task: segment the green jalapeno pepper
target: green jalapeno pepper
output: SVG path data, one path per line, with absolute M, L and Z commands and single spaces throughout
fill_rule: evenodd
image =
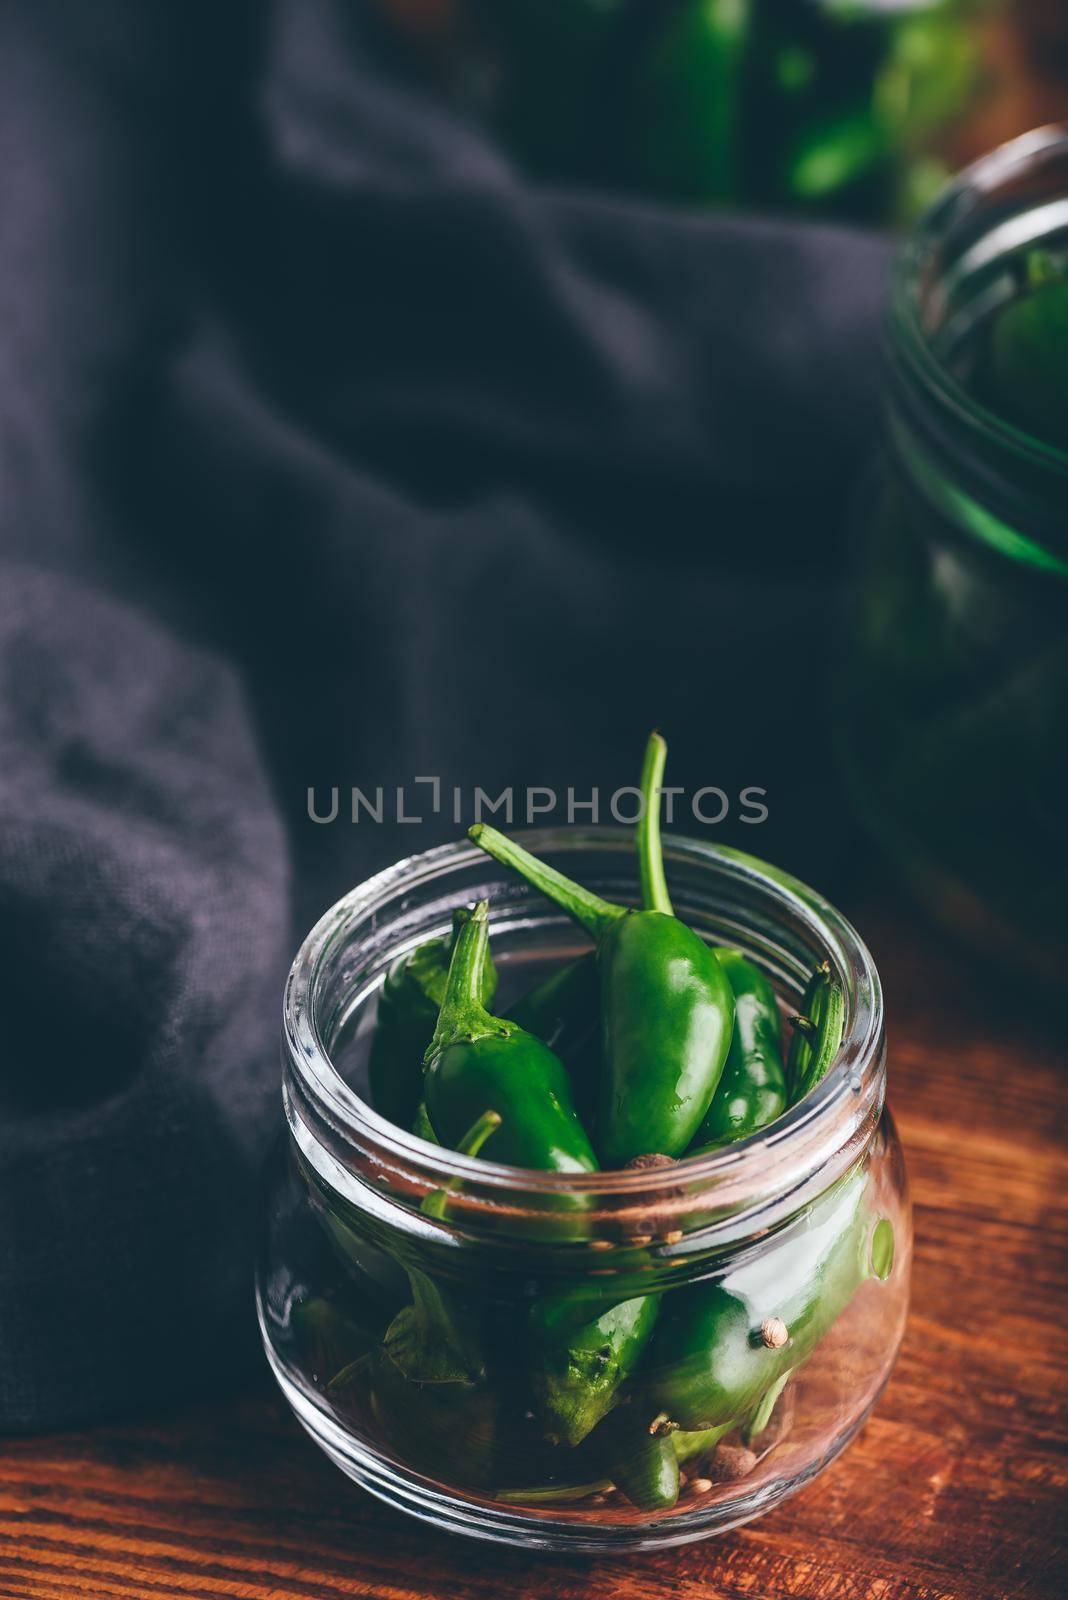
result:
M 371 1377 L 371 1405 L 384 1437 L 406 1458 L 439 1474 L 445 1461 L 459 1480 L 481 1485 L 491 1482 L 499 1405 L 486 1379 L 486 1364 L 481 1333 L 474 1317 L 450 1289 L 422 1271 L 408 1267 L 412 1301 L 395 1316 L 385 1333 Z M 475 1155 L 502 1123 L 499 1114 L 489 1109 L 456 1145 L 464 1154 Z M 441 1188 L 426 1197 L 420 1209 L 429 1217 L 445 1218 L 449 1191 Z
M 640 1296 L 601 1310 L 596 1317 L 584 1321 L 587 1296 L 564 1290 L 536 1307 L 531 1319 L 536 1338 L 531 1380 L 536 1404 L 548 1437 L 573 1445 L 580 1443 L 614 1406 L 619 1390 L 636 1366 L 652 1334 L 660 1304 L 655 1297 Z M 660 782 L 667 750 L 662 739 L 655 734 L 647 747 L 642 777 L 643 810 L 638 832 L 639 871 L 646 908 L 670 906 L 663 871 L 658 831 Z M 588 958 L 573 967 L 564 990 L 564 1013 L 570 1017 L 575 1007 L 571 997 L 584 963 L 587 969 L 583 980 L 594 991 L 584 996 L 586 1007 L 596 1014 L 596 963 Z
M 415 1116 L 412 1122 L 411 1131 L 418 1137 L 435 1144 L 439 1142 L 430 1121 L 424 1100 L 420 1100 Z
M 656 1297 L 638 1297 L 607 1308 L 598 1318 L 573 1325 L 574 1297 L 551 1296 L 535 1306 L 531 1314 L 532 1352 L 531 1385 L 538 1413 L 550 1441 L 577 1446 L 613 1407 L 619 1390 L 637 1364 L 650 1339 L 659 1307 Z
M 600 1310 L 594 1318 L 588 1318 L 588 1297 L 568 1290 L 544 1300 L 530 1316 L 533 1336 L 532 1383 L 535 1405 L 548 1438 L 578 1445 L 614 1406 L 620 1389 L 636 1366 L 653 1332 L 659 1304 L 655 1297 L 637 1297 Z M 638 832 L 639 867 L 645 905 L 670 910 L 659 839 L 659 786 L 667 750 L 662 739 L 655 734 L 648 744 L 642 777 L 643 813 Z M 588 958 L 569 969 L 562 989 L 564 1016 L 569 1019 L 575 1008 L 575 994 L 581 983 L 591 987 L 598 974 Z M 595 995 L 582 994 L 583 1008 L 594 1011 Z M 552 1017 L 552 1006 L 542 1013 Z
M 590 1124 L 594 1115 L 600 1067 L 600 1033 L 599 982 L 595 957 L 593 951 L 554 970 L 509 1008 L 512 1020 L 548 1045 L 561 1060 L 568 1074 L 577 1111 L 584 1124 Z
M 485 1377 L 485 1362 L 480 1340 L 472 1328 L 468 1314 L 455 1303 L 453 1295 L 430 1276 L 414 1268 L 406 1268 L 412 1292 L 412 1304 L 402 1309 L 393 1319 L 383 1338 L 383 1351 L 405 1378 L 418 1383 L 475 1382 Z M 487 1110 L 459 1141 L 457 1147 L 463 1154 L 476 1155 L 488 1138 L 500 1129 L 501 1117 L 494 1109 Z M 449 1191 L 441 1188 L 428 1195 L 420 1208 L 428 1217 L 445 1217 Z
M 838 1053 L 844 1032 L 844 996 L 841 986 L 833 976 L 829 962 L 823 961 L 815 971 L 805 989 L 799 1014 L 791 1018 L 794 1034 L 788 1058 L 787 1075 L 791 1103 L 798 1102 L 822 1081 Z
M 690 1431 L 650 1427 L 638 1405 L 633 1404 L 614 1411 L 594 1436 L 607 1472 L 618 1489 L 638 1510 L 671 1510 L 677 1502 L 680 1490 L 680 1466 L 697 1456 L 710 1452 L 720 1440 L 738 1425 L 732 1420 L 712 1428 Z
M 485 1382 L 457 1381 L 413 1383 L 386 1358 L 376 1364 L 370 1392 L 372 1410 L 381 1439 L 403 1460 L 429 1475 L 484 1489 L 493 1486 L 498 1474 L 500 1423 L 500 1406 L 494 1390 Z
M 560 1056 L 566 1058 L 569 1050 L 580 1047 L 590 1033 L 596 1031 L 599 994 L 595 957 L 591 952 L 556 969 L 510 1007 L 511 1019 L 526 1031 L 533 1034 Z
M 677 1291 L 667 1298 L 650 1353 L 651 1382 L 646 1408 L 686 1430 L 709 1428 L 751 1414 L 771 1388 L 806 1358 L 848 1305 L 862 1282 L 871 1274 L 871 1222 L 866 1205 L 867 1173 L 859 1167 L 815 1202 L 781 1246 L 736 1267 L 726 1282 L 708 1280 Z
M 499 862 L 512 868 L 577 920 L 594 939 L 601 995 L 602 1073 L 596 1126 L 600 1153 L 606 1165 L 617 1166 L 651 1150 L 677 1156 L 686 1149 L 707 1111 L 721 1075 L 733 1026 L 734 1003 L 728 980 L 710 947 L 671 912 L 664 887 L 657 818 L 648 818 L 638 837 L 643 879 L 656 908 L 637 911 L 605 901 L 542 862 L 491 827 L 476 823 L 469 836 Z M 656 735 L 646 760 L 645 784 L 663 765 L 664 743 Z
M 544 1043 L 563 1061 L 571 1082 L 574 1100 L 582 1117 L 593 1112 L 600 1061 L 599 983 L 595 954 L 591 952 L 556 969 L 510 1007 L 511 1020 Z
M 452 932 L 448 936 L 427 941 L 391 965 L 381 991 L 368 1065 L 372 1101 L 374 1108 L 399 1126 L 410 1126 L 421 1098 L 424 1055 L 435 1028 L 447 980 L 450 958 L 459 929 L 470 913 L 462 909 L 454 912 Z M 491 960 L 487 959 L 480 994 L 485 1007 L 492 1007 L 498 980 Z
M 745 62 L 755 8 L 749 0 L 685 0 L 666 10 L 660 31 L 644 59 L 637 63 L 637 116 L 639 173 L 661 192 L 691 199 L 723 201 L 737 197 L 740 179 Z
M 511 1021 L 491 1016 L 479 999 L 482 969 L 488 948 L 487 902 L 483 901 L 475 908 L 456 940 L 437 1026 L 427 1054 L 424 1087 L 426 1108 L 435 1134 L 445 1145 L 453 1145 L 483 1108 L 498 1112 L 504 1123 L 495 1141 L 494 1156 L 503 1163 L 549 1171 L 589 1172 L 597 1170 L 597 1158 L 575 1110 L 567 1074 L 561 1062 L 546 1045 Z
M 638 1406 L 632 1404 L 619 1407 L 608 1415 L 591 1441 L 604 1465 L 604 1469 L 623 1495 L 638 1509 L 650 1511 L 671 1509 L 677 1503 L 680 1486 L 680 1459 L 669 1433 L 652 1433 Z
M 766 1391 L 743 1429 L 743 1438 L 746 1445 L 751 1445 L 765 1433 L 769 1425 L 776 1406 L 793 1372 L 787 1371 L 777 1378 Z
M 718 1088 L 693 1143 L 702 1151 L 744 1138 L 775 1120 L 785 1109 L 787 1101 L 785 1068 L 780 1047 L 781 1021 L 774 991 L 764 974 L 737 951 L 722 948 L 715 952 L 731 986 L 735 1002 L 735 1024 L 730 1047 Z
M 372 1357 L 374 1340 L 360 1323 L 356 1322 L 327 1296 L 315 1296 L 296 1304 L 291 1315 L 292 1327 L 312 1378 L 331 1400 L 342 1401 L 351 1385 L 365 1369 Z
M 733 1420 L 713 1428 L 693 1431 L 679 1430 L 671 1431 L 668 1436 L 681 1465 L 697 1456 L 711 1451 L 720 1440 L 732 1431 L 737 1425 Z

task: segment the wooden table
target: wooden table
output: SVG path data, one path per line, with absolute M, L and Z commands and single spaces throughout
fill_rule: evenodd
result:
M 912 1316 L 897 1371 L 873 1418 L 849 1451 L 816 1483 L 762 1521 L 703 1545 L 619 1560 L 552 1559 L 454 1540 L 387 1510 L 343 1480 L 307 1440 L 266 1385 L 238 1400 L 130 1425 L 7 1443 L 0 1447 L 0 1597 L 4 1600 L 216 1600 L 337 1600 L 344 1596 L 465 1600 L 544 1596 L 560 1600 L 1011 1600 L 1068 1593 L 1064 1529 L 1068 1326 L 1065 1127 L 1068 1074 L 1055 1024 L 1034 1018 L 1015 984 L 973 970 L 902 907 L 874 912 L 853 906 L 884 975 L 891 1023 L 891 1094 L 912 1174 L 917 1240 Z

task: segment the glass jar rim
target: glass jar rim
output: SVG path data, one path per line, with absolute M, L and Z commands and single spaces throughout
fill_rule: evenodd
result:
M 988 152 L 960 171 L 929 203 L 912 233 L 899 245 L 892 262 L 889 324 L 892 368 L 896 365 L 933 395 L 945 414 L 987 443 L 1010 454 L 1027 466 L 1068 477 L 1068 450 L 1026 432 L 981 402 L 953 373 L 932 345 L 920 313 L 923 277 L 934 250 L 1002 185 L 1022 170 L 1058 156 L 1068 156 L 1068 123 L 1051 123 L 1023 133 Z M 1005 249 L 1011 248 L 1012 212 L 992 230 Z M 1068 197 L 1063 196 L 1064 222 L 1068 226 Z M 979 242 L 993 248 L 989 236 Z
M 467 838 L 398 860 L 349 892 L 319 919 L 300 946 L 286 984 L 283 1015 L 286 1114 L 299 1145 L 320 1125 L 363 1158 L 429 1189 L 460 1181 L 515 1205 L 528 1197 L 535 1206 L 548 1195 L 579 1195 L 627 1206 L 643 1206 L 684 1181 L 706 1194 L 712 1187 L 727 1205 L 748 1193 L 793 1190 L 834 1164 L 835 1158 L 873 1130 L 882 1106 L 885 1077 L 882 987 L 871 954 L 851 924 L 817 892 L 750 854 L 673 832 L 664 836 L 665 861 L 701 866 L 772 898 L 810 929 L 842 979 L 846 998 L 846 1027 L 836 1060 L 819 1086 L 766 1129 L 705 1156 L 685 1159 L 675 1166 L 577 1174 L 538 1171 L 503 1165 L 433 1145 L 391 1122 L 374 1109 L 341 1076 L 320 1031 L 316 1003 L 318 983 L 326 962 L 363 927 L 375 927 L 378 913 L 397 893 L 428 885 L 456 869 L 477 864 L 498 868 Z M 631 830 L 603 826 L 520 830 L 513 835 L 537 855 L 559 849 L 632 850 Z

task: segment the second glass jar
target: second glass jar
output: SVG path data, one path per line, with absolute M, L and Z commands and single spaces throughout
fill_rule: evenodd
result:
M 1068 962 L 1063 906 L 1068 884 L 1062 844 L 1065 789 L 1068 784 L 1068 450 L 1063 443 L 1063 401 L 1045 416 L 1043 437 L 1009 419 L 1006 398 L 987 371 L 990 332 L 1007 309 L 1019 304 L 1035 261 L 1068 280 L 1068 127 L 1037 130 L 986 156 L 949 186 L 899 253 L 895 271 L 888 343 L 890 382 L 885 452 L 859 498 L 856 531 L 860 562 L 848 655 L 840 676 L 839 742 L 843 765 L 862 817 L 920 897 L 941 920 L 997 961 L 1059 986 Z M 1066 370 L 1065 329 L 1050 321 L 1038 346 L 1048 364 Z M 1029 400 L 1034 409 L 1053 379 L 1040 363 Z

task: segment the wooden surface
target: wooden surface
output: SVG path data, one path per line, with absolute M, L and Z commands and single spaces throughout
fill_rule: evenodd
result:
M 1065 1126 L 1068 1068 L 1055 1024 L 1035 1018 L 1017 986 L 973 971 L 903 909 L 875 914 L 861 905 L 850 908 L 870 941 L 886 984 L 891 1031 L 891 1097 L 911 1168 L 917 1237 L 912 1316 L 897 1371 L 873 1418 L 849 1451 L 817 1482 L 765 1519 L 707 1544 L 620 1560 L 561 1559 L 497 1549 L 440 1535 L 383 1508 L 342 1479 L 298 1429 L 267 1384 L 240 1399 L 142 1423 L 0 1445 L 0 1596 L 5 1600 L 167 1600 L 387 1597 L 391 1600 L 501 1600 L 508 1595 L 590 1600 L 1007 1600 L 1068 1594 L 1064 1530 L 1068 1327 Z

